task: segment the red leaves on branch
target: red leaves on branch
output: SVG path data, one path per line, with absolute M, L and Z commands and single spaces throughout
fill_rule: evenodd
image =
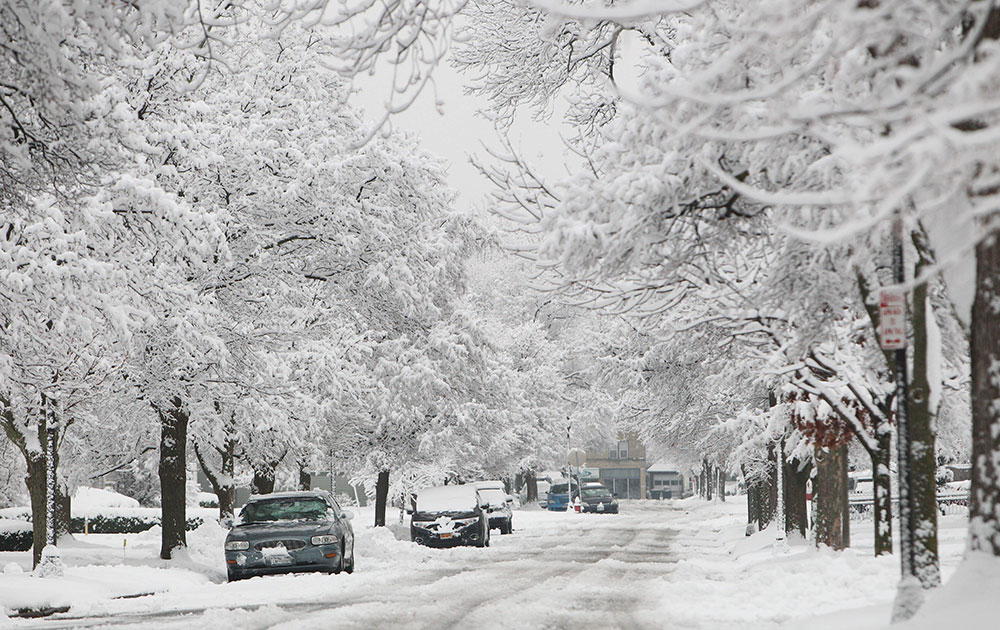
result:
M 781 400 L 790 407 L 791 421 L 810 443 L 829 449 L 836 448 L 851 441 L 853 433 L 848 425 L 829 404 L 806 392 L 785 392 Z M 864 426 L 871 426 L 871 419 L 867 411 L 855 400 L 843 397 L 838 401 L 841 412 L 853 414 Z

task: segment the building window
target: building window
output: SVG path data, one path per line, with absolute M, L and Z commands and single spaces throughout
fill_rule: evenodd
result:
M 628 454 L 628 441 L 626 440 L 619 441 L 617 446 L 618 454 L 618 459 L 627 459 L 629 455 Z

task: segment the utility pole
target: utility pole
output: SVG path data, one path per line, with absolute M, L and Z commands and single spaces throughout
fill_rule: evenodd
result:
M 882 290 L 880 294 L 880 341 L 884 349 L 894 351 L 895 400 L 897 437 L 897 463 L 899 494 L 900 524 L 901 580 L 894 605 L 893 622 L 905 621 L 914 615 L 923 600 L 922 588 L 919 578 L 915 575 L 916 565 L 914 554 L 915 525 L 911 492 L 912 484 L 911 451 L 908 415 L 908 400 L 906 300 L 906 293 L 903 287 L 906 281 L 904 262 L 904 221 L 898 212 L 893 227 L 893 272 L 897 288 Z

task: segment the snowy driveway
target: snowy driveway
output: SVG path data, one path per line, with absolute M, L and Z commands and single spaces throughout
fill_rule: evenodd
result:
M 658 603 L 655 594 L 636 585 L 669 575 L 677 558 L 671 550 L 671 517 L 677 511 L 664 503 L 634 503 L 622 515 L 575 515 L 529 511 L 515 512 L 515 533 L 502 537 L 494 530 L 491 548 L 427 549 L 394 538 L 389 531 L 357 526 L 358 570 L 353 576 L 302 575 L 259 578 L 232 584 L 203 584 L 142 598 L 95 603 L 83 614 L 78 610 L 62 618 L 15 622 L 19 627 L 58 628 L 104 626 L 158 628 L 368 628 L 392 626 L 444 629 L 481 625 L 486 627 L 611 628 L 655 627 L 649 620 Z

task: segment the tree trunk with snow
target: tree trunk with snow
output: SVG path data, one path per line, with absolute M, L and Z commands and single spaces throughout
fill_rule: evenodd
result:
M 171 399 L 167 410 L 157 409 L 161 425 L 161 433 L 158 471 L 161 491 L 161 543 L 160 558 L 171 559 L 175 550 L 186 547 L 186 451 L 188 416 L 182 405 L 181 398 L 176 396 Z
M 934 316 L 928 307 L 928 288 L 926 282 L 917 285 L 913 292 L 912 318 L 913 330 L 913 371 L 908 401 L 908 414 L 910 445 L 910 497 L 915 525 L 914 540 L 914 571 L 924 588 L 930 588 L 940 585 L 940 575 L 937 534 L 936 468 L 935 445 L 932 412 L 930 408 L 930 385 L 928 377 L 928 350 L 927 319 Z M 913 237 L 919 259 L 914 273 L 919 277 L 924 270 L 933 263 L 922 232 L 914 230 Z
M 57 540 L 71 533 L 71 506 L 72 500 L 69 492 L 65 485 L 58 484 L 56 496 L 55 517 L 55 532 Z
M 299 463 L 298 480 L 298 490 L 311 490 L 311 476 L 306 467 L 305 463 L 301 462 Z
M 712 488 L 715 484 L 715 481 L 712 477 L 712 465 L 708 463 L 707 459 L 702 465 L 702 476 L 705 480 L 705 501 L 712 501 Z
M 214 469 L 205 457 L 197 443 L 194 444 L 194 452 L 201 468 L 209 482 L 218 501 L 220 520 L 233 518 L 235 510 L 235 484 L 234 480 L 235 464 L 235 453 L 236 441 L 228 438 L 224 442 L 223 447 L 210 447 L 218 452 L 221 458 L 219 469 Z
M 759 489 L 760 493 L 760 515 L 759 528 L 763 529 L 769 525 L 774 519 L 777 511 L 778 485 L 777 467 L 778 463 L 777 449 L 773 443 L 768 448 L 768 473 Z
M 879 447 L 870 453 L 873 473 L 873 507 L 874 529 L 874 556 L 893 553 L 892 538 L 892 495 L 890 465 L 892 457 L 891 448 L 892 431 L 890 427 L 878 425 L 876 429 L 876 439 Z
M 27 471 L 25 480 L 29 494 L 32 518 L 32 552 L 33 567 L 37 566 L 41 559 L 41 553 L 46 543 L 47 520 L 46 515 L 46 501 L 47 497 L 46 474 L 47 469 L 46 459 L 41 452 L 26 457 Z
M 806 487 L 812 472 L 812 464 L 803 464 L 798 458 L 794 458 L 790 461 L 786 462 L 783 477 L 784 482 L 785 510 L 785 533 L 796 532 L 804 539 L 808 530 L 808 505 L 806 499 Z
M 816 545 L 826 545 L 837 550 L 845 548 L 844 530 L 845 507 L 842 503 L 846 497 L 846 478 L 843 474 L 844 468 L 842 461 L 844 453 L 841 448 L 826 449 L 816 446 L 814 453 L 814 460 L 817 471 L 814 479 L 815 507 L 814 521 Z
M 389 471 L 385 470 L 379 472 L 376 485 L 375 521 L 374 525 L 377 527 L 383 527 L 386 523 L 385 517 L 389 490 Z
M 718 467 L 718 494 L 721 501 L 725 502 L 725 484 L 726 476 L 724 470 L 722 466 Z
M 538 499 L 538 488 L 537 479 L 533 470 L 530 470 L 525 472 L 526 486 L 526 497 L 528 502 L 536 502 Z
M 848 446 L 845 444 L 840 446 L 838 456 L 840 467 L 837 486 L 839 493 L 839 500 L 842 516 L 841 515 L 842 536 L 841 541 L 844 548 L 850 547 L 851 543 L 850 530 L 850 512 L 848 479 L 849 467 Z
M 885 398 L 876 404 L 882 414 L 872 414 L 874 440 L 869 441 L 859 434 L 858 438 L 868 453 L 872 463 L 873 479 L 873 504 L 874 556 L 893 553 L 892 536 L 892 486 L 890 473 L 892 457 L 892 439 L 893 433 L 891 403 L 889 398 Z M 880 326 L 880 315 L 878 305 L 873 302 L 872 291 L 864 275 L 858 272 L 856 278 L 862 301 L 871 321 L 873 336 Z M 888 367 L 894 365 L 894 353 L 883 349 L 882 353 Z
M 972 469 L 970 505 L 969 550 L 1000 556 L 1000 407 L 997 402 L 1000 398 L 1000 230 L 995 230 L 976 246 L 976 289 L 971 319 L 972 431 Z

